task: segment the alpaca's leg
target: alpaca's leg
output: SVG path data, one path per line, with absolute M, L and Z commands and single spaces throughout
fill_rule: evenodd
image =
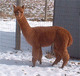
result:
M 52 66 L 56 64 L 61 60 L 61 56 L 60 56 L 58 51 L 56 47 L 54 45 L 54 51 L 56 59 L 53 63 Z
M 63 60 L 63 63 L 61 68 L 62 68 L 66 65 L 69 60 L 70 57 L 69 56 L 67 48 L 67 44 L 63 44 L 60 48 L 59 53 L 60 51 L 60 55 Z
M 67 48 L 63 53 L 62 57 L 63 61 L 62 67 L 60 68 L 62 68 L 66 65 L 69 60 L 70 57 L 68 53 Z
M 65 43 L 66 44 L 61 43 L 63 44 L 56 46 L 56 48 L 54 47 L 55 50 L 54 51 L 56 55 L 56 59 L 52 65 L 56 64 L 62 59 L 63 59 L 63 63 L 61 68 L 63 68 L 67 63 L 70 57 L 69 56 L 67 49 L 67 41 L 63 43 Z
M 36 67 L 35 66 L 37 60 L 33 57 L 32 59 L 32 63 L 33 63 L 32 67 Z
M 39 52 L 39 56 L 38 60 L 41 65 L 42 63 L 42 51 L 40 47 Z
M 57 53 L 56 52 L 57 56 L 56 54 L 56 59 L 53 63 L 52 66 L 56 64 L 61 60 L 61 56 Z
M 34 48 L 33 46 L 32 55 L 32 59 L 33 67 L 35 66 L 37 59 L 38 61 L 39 56 L 39 52 L 38 48 Z

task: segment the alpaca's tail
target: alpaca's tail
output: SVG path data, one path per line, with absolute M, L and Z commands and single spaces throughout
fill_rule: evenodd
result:
M 69 32 L 69 37 L 68 46 L 72 45 L 73 41 L 71 34 Z

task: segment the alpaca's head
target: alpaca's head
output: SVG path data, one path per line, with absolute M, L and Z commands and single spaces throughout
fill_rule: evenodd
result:
M 14 13 L 17 19 L 21 19 L 23 16 L 24 10 L 24 6 L 21 6 L 23 7 L 13 5 L 14 11 Z

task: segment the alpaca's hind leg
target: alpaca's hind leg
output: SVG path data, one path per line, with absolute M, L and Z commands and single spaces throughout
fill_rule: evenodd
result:
M 67 50 L 66 49 L 63 53 L 62 57 L 63 61 L 62 67 L 60 68 L 62 68 L 66 65 L 69 60 L 70 57 Z
M 53 63 L 52 66 L 58 63 L 59 61 L 60 63 L 61 58 L 59 54 L 57 54 L 56 59 Z
M 63 63 L 61 68 L 62 68 L 66 65 L 69 60 L 70 57 L 69 56 L 67 48 L 67 44 L 63 44 L 60 48 L 59 53 L 60 51 L 60 55 L 63 60 Z
M 61 56 L 60 56 L 58 51 L 56 47 L 54 45 L 54 52 L 56 59 L 53 63 L 52 66 L 56 64 L 61 60 Z

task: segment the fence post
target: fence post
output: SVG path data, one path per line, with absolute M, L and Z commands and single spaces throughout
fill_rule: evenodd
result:
M 15 48 L 16 50 L 20 50 L 21 44 L 21 34 L 19 25 L 16 19 L 16 35 L 15 44 Z M 21 4 L 21 1 L 23 0 L 16 0 L 17 7 L 18 6 L 22 5 Z
M 54 23 L 55 15 L 55 6 L 56 0 L 54 0 L 54 5 L 53 16 L 53 24 L 52 24 L 54 27 Z M 54 42 L 51 46 L 51 52 L 53 55 L 54 51 L 53 53 L 54 47 Z
M 47 19 L 47 0 L 45 0 L 45 22 Z

